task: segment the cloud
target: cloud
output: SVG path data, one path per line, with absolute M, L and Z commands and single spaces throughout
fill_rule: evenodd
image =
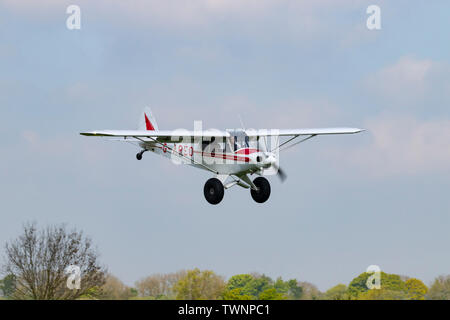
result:
M 385 67 L 366 78 L 365 83 L 366 90 L 378 97 L 388 101 L 393 105 L 408 106 L 415 105 L 433 97 L 439 97 L 448 98 L 448 89 L 450 86 L 450 66 L 445 63 L 438 62 L 428 59 L 420 59 L 410 56 L 404 56 L 393 64 Z
M 20 148 L 22 153 L 26 153 L 27 157 L 44 161 L 63 162 L 73 159 L 81 159 L 90 164 L 106 160 L 107 156 L 102 152 L 107 148 L 87 143 L 84 141 L 83 137 L 76 135 L 66 136 L 46 137 L 33 130 L 24 130 L 21 134 Z
M 362 134 L 370 136 L 367 144 L 357 147 L 350 147 L 340 150 L 336 148 L 332 152 L 339 163 L 351 163 L 352 167 L 362 171 L 365 176 L 375 178 L 402 176 L 410 176 L 433 173 L 450 173 L 450 119 L 440 119 L 424 121 L 411 116 L 395 116 L 391 114 L 386 114 L 367 121 L 365 125 L 368 131 Z

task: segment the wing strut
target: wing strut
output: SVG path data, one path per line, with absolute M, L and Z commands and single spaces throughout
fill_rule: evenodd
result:
M 166 148 L 172 152 L 172 154 L 176 154 L 176 155 L 189 161 L 192 161 L 193 163 L 203 167 L 209 171 L 210 171 L 218 175 L 219 175 L 219 172 L 216 171 L 205 165 L 187 157 L 182 154 L 180 154 L 172 148 L 166 145 L 165 147 L 162 143 L 151 137 L 147 137 L 152 140 L 159 145 Z M 132 136 L 136 139 L 139 140 L 144 143 L 149 142 L 144 140 L 139 138 L 140 137 Z
M 312 134 L 307 137 L 288 146 L 282 149 L 280 149 L 283 146 L 292 141 L 301 135 L 296 135 L 292 138 L 291 138 L 272 150 L 270 151 L 273 152 L 279 148 L 281 152 L 282 151 L 286 150 L 294 146 L 312 138 L 316 136 L 318 134 Z

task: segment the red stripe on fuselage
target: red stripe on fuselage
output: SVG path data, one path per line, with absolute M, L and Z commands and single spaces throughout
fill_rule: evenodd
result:
M 246 162 L 250 162 L 250 160 L 248 157 L 236 156 L 228 154 L 218 153 L 209 153 L 197 151 L 193 151 L 196 153 L 201 153 L 202 157 L 204 156 L 206 157 L 221 158 L 226 160 L 230 160 Z M 171 148 L 173 153 L 180 153 L 172 148 Z M 158 146 L 154 146 L 154 148 L 157 148 L 162 149 L 162 147 Z
M 240 149 L 235 152 L 237 154 L 251 154 L 256 152 L 260 152 L 259 151 L 258 149 L 246 148 L 242 148 L 244 149 Z
M 211 153 L 201 152 L 202 156 L 218 158 L 221 158 L 227 160 L 241 161 L 246 162 L 250 162 L 250 160 L 248 157 L 244 157 L 227 154 L 219 153 Z M 200 151 L 195 151 L 196 153 L 200 153 Z

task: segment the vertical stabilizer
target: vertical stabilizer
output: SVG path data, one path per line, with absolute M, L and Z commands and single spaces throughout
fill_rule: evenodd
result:
M 158 131 L 158 126 L 155 118 L 153 114 L 153 113 L 149 107 L 145 107 L 141 115 L 139 125 L 139 130 Z

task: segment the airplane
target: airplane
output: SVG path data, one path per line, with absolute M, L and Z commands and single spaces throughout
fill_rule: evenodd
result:
M 207 180 L 204 186 L 204 196 L 208 203 L 215 205 L 219 204 L 223 199 L 225 190 L 237 185 L 246 189 L 250 189 L 251 196 L 256 203 L 264 203 L 269 199 L 271 192 L 270 182 L 262 175 L 277 174 L 283 183 L 287 176 L 279 166 L 279 152 L 290 148 L 317 136 L 340 134 L 356 134 L 365 129 L 340 127 L 338 128 L 288 129 L 264 129 L 256 130 L 243 128 L 222 130 L 204 130 L 194 127 L 194 131 L 184 130 L 159 130 L 155 117 L 149 108 L 145 108 L 141 116 L 141 122 L 138 130 L 104 130 L 83 132 L 79 133 L 84 136 L 107 137 L 111 139 L 133 143 L 142 148 L 136 155 L 137 160 L 141 160 L 144 153 L 149 151 L 171 159 L 175 162 L 190 165 L 197 168 L 209 171 L 216 176 Z M 281 144 L 280 137 L 289 137 Z M 249 176 L 254 174 L 258 176 L 253 181 Z

